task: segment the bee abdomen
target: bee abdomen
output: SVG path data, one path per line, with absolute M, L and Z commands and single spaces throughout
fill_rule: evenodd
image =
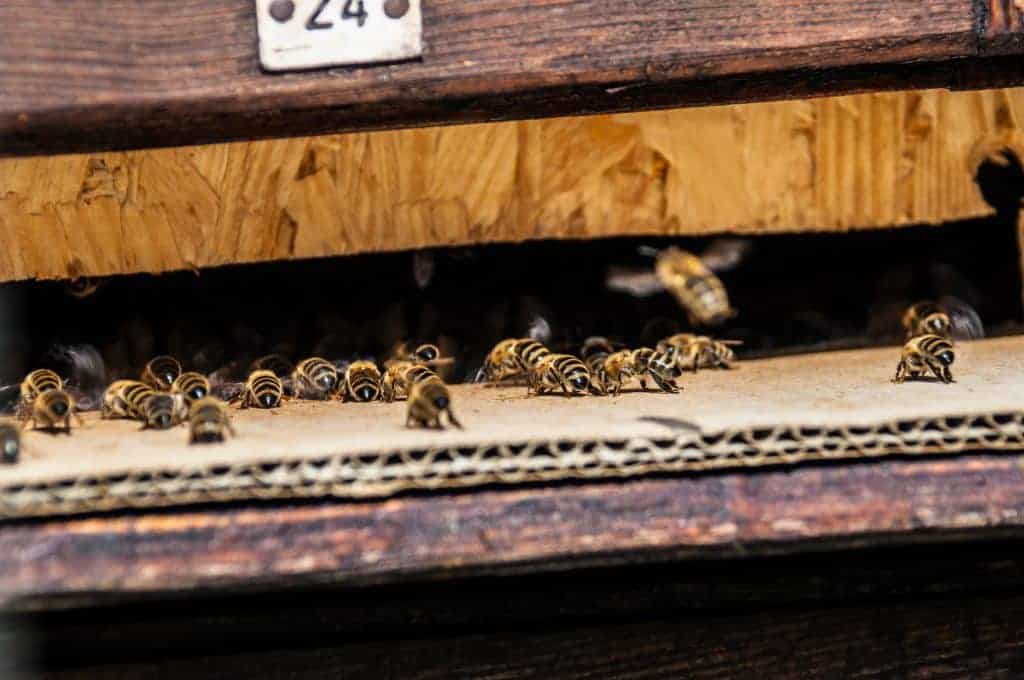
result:
M 271 354 L 259 358 L 253 361 L 250 367 L 251 372 L 266 370 L 271 372 L 279 378 L 284 378 L 288 376 L 295 370 L 295 366 L 286 358 L 282 355 L 278 354 Z
M 515 355 L 524 370 L 529 370 L 536 366 L 541 359 L 552 354 L 542 343 L 531 339 L 527 339 L 517 343 L 514 348 Z
M 324 399 L 336 390 L 339 382 L 337 369 L 334 365 L 324 359 L 316 357 L 303 360 L 297 365 L 293 374 L 293 389 L 299 398 L 314 399 Z
M 63 383 L 61 379 L 54 371 L 47 369 L 38 369 L 29 373 L 26 377 L 21 386 L 21 396 L 26 405 L 31 405 L 38 395 L 49 390 L 58 389 L 62 389 Z
M 187 372 L 181 374 L 172 385 L 172 392 L 176 392 L 182 394 L 187 404 L 189 404 L 210 394 L 210 384 L 206 377 L 196 372 Z
M 147 363 L 142 375 L 142 381 L 156 389 L 167 390 L 171 389 L 174 382 L 182 373 L 182 369 L 180 363 L 173 357 L 164 355 L 153 358 Z
M 248 381 L 249 403 L 259 408 L 274 408 L 280 405 L 283 394 L 283 383 L 274 373 L 268 370 L 263 370 L 252 373 Z

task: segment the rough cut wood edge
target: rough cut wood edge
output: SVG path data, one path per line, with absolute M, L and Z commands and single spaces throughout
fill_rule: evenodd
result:
M 832 70 L 909 62 L 909 73 L 937 80 L 931 86 L 971 85 L 976 72 L 962 60 L 979 54 L 978 8 L 972 0 L 824 0 L 817 2 L 757 0 L 738 13 L 733 2 L 649 0 L 640 6 L 615 0 L 507 3 L 501 0 L 435 0 L 424 7 L 424 55 L 421 60 L 381 66 L 339 68 L 281 75 L 269 75 L 259 70 L 253 4 L 236 0 L 180 0 L 171 14 L 160 3 L 108 2 L 98 14 L 94 0 L 7 0 L 0 7 L 0 148 L 9 153 L 54 152 L 114 145 L 120 148 L 458 121 L 581 113 L 688 104 L 700 100 L 717 102 L 798 96 L 788 84 L 794 70 L 811 69 L 798 78 L 805 93 L 835 93 L 853 82 Z M 885 74 L 860 72 L 860 88 L 884 88 Z M 746 77 L 745 84 L 712 80 Z M 904 79 L 903 87 L 928 86 Z
M 977 455 L 945 460 L 901 461 L 703 476 L 402 498 L 376 503 L 332 503 L 267 506 L 41 522 L 7 526 L 0 530 L 0 598 L 6 607 L 38 606 L 51 597 L 83 601 L 188 589 L 229 591 L 244 588 L 332 582 L 353 585 L 484 574 L 557 570 L 582 566 L 791 553 L 860 546 L 1019 535 L 1024 527 L 1024 474 L 1019 457 Z
M 535 239 L 842 230 L 945 222 L 990 214 L 972 176 L 985 156 L 1005 147 L 1021 149 L 1024 89 L 953 93 L 939 90 L 861 95 L 803 101 L 332 136 L 157 150 L 0 160 L 0 281 L 170 271 L 228 264 Z

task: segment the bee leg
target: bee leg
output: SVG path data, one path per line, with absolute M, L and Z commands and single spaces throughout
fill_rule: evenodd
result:
M 906 364 L 905 360 L 901 358 L 898 364 L 895 376 L 894 375 L 893 382 L 896 383 L 900 383 L 904 382 L 905 378 L 906 368 Z
M 659 376 L 657 374 L 651 373 L 651 376 L 653 380 L 658 386 L 662 391 L 673 393 L 678 391 L 677 387 L 671 383 L 664 380 Z
M 454 426 L 459 429 L 464 429 L 460 422 L 455 418 L 454 414 L 450 408 L 446 410 L 449 422 Z
M 943 368 L 943 374 L 946 382 L 949 383 L 955 382 L 955 381 L 948 366 Z

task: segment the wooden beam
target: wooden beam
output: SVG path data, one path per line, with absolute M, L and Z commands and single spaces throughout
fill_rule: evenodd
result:
M 739 11 L 734 3 L 717 0 L 651 0 L 640 5 L 615 0 L 506 2 L 502 0 L 434 0 L 424 4 L 424 57 L 418 61 L 382 66 L 338 68 L 282 75 L 260 71 L 253 3 L 249 0 L 180 0 L 171 12 L 163 2 L 75 0 L 11 0 L 0 5 L 0 152 L 10 154 L 170 145 L 345 130 L 526 117 L 801 96 L 864 89 L 923 86 L 987 86 L 995 76 L 1021 83 L 1019 60 L 972 63 L 981 53 L 982 29 L 1013 33 L 1013 26 L 984 27 L 972 0 L 758 0 Z

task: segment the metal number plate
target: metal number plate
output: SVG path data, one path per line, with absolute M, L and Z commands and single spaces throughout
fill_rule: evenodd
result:
M 422 29 L 420 0 L 255 0 L 258 24 L 260 61 L 263 67 L 271 71 L 297 70 L 338 65 L 386 62 L 419 57 L 422 53 Z

